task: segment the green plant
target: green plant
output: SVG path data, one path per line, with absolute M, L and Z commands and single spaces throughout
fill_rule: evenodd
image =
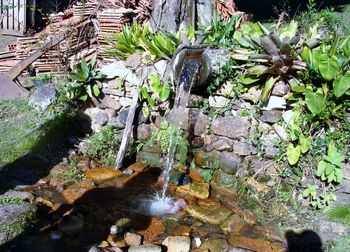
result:
M 27 202 L 20 198 L 4 197 L 0 197 L 0 207 L 1 205 L 12 204 L 23 204 L 27 203 Z
M 154 133 L 150 139 L 151 142 L 157 141 L 156 142 L 159 146 L 163 154 L 165 155 L 168 153 L 170 146 L 172 137 L 174 140 L 175 138 L 175 149 L 176 147 L 175 157 L 178 157 L 179 165 L 185 165 L 187 160 L 187 156 L 188 150 L 186 139 L 181 136 L 181 132 L 180 129 L 171 125 L 166 121 L 161 124 L 161 125 L 160 129 L 156 132 Z
M 234 41 L 233 36 L 236 29 L 236 26 L 238 21 L 240 17 L 238 16 L 232 16 L 229 22 L 225 23 L 221 18 L 219 14 L 215 12 L 212 18 L 212 22 L 211 26 L 207 27 L 200 27 L 198 34 L 202 36 L 205 36 L 204 44 L 205 44 L 216 47 L 228 47 L 232 45 Z
M 148 25 L 142 26 L 135 22 L 130 26 L 125 26 L 120 33 L 114 33 L 109 37 L 104 37 L 104 38 L 108 45 L 103 49 L 103 53 L 112 56 L 123 59 L 126 59 L 129 55 L 137 53 L 143 55 L 145 60 L 148 62 L 150 62 L 161 59 L 161 58 L 170 59 L 176 50 L 180 42 L 174 35 L 167 33 L 162 32 L 152 33 L 149 29 Z
M 0 226 L 0 232 L 2 233 L 6 233 L 6 235 L 13 237 L 15 237 L 26 232 L 35 218 L 35 214 L 33 212 L 29 212 L 20 217 L 17 221 L 9 225 L 4 225 Z
M 350 226 L 350 204 L 345 204 L 347 205 L 339 205 L 329 209 L 326 213 L 327 216 L 330 220 Z
M 103 126 L 99 132 L 94 133 L 88 138 L 84 142 L 84 146 L 81 151 L 84 155 L 93 157 L 100 160 L 101 164 L 108 166 L 114 165 L 116 152 L 119 146 L 119 144 L 116 138 L 117 131 L 111 126 Z
M 70 75 L 70 77 L 73 82 L 67 84 L 65 88 L 67 97 L 73 100 L 80 99 L 78 100 L 86 101 L 89 97 L 92 99 L 100 95 L 100 88 L 96 81 L 104 78 L 103 74 L 98 70 L 95 69 L 95 59 L 92 59 L 88 65 L 84 57 L 77 65 L 75 65 L 74 71 Z
M 54 74 L 50 72 L 48 73 L 42 73 L 32 77 L 29 78 L 32 80 L 48 80 L 53 79 L 51 78 L 55 75 Z
M 303 192 L 303 197 L 305 198 L 309 198 L 309 205 L 314 208 L 320 209 L 324 208 L 329 205 L 331 201 L 335 201 L 336 200 L 336 196 L 331 192 L 330 193 L 326 193 L 324 192 L 323 194 L 319 195 L 318 190 L 317 192 L 318 186 L 316 185 L 308 185 L 308 186 Z
M 299 70 L 305 69 L 306 65 L 301 59 L 297 53 L 302 45 L 302 41 L 297 34 L 298 27 L 298 23 L 293 20 L 290 24 L 276 32 L 272 33 L 260 23 L 255 24 L 249 23 L 242 28 L 242 32 L 237 31 L 235 37 L 237 41 L 242 47 L 235 50 L 232 56 L 235 60 L 249 62 L 245 66 L 245 72 L 241 78 L 242 83 L 248 85 L 261 81 L 265 83 L 263 89 L 261 99 L 266 100 L 275 83 L 280 80 L 289 83 L 293 76 Z
M 84 173 L 81 168 L 77 166 L 78 162 L 78 159 L 75 157 L 73 157 L 68 160 L 68 169 L 64 170 L 61 175 L 62 175 L 63 178 L 70 181 L 78 181 L 82 180 L 85 176 Z
M 319 162 L 317 171 L 317 175 L 322 179 L 320 180 L 326 181 L 329 183 L 333 182 L 340 183 L 343 179 L 343 173 L 342 169 L 344 165 L 343 162 L 345 160 L 345 156 L 338 152 L 338 151 L 333 141 L 331 141 L 328 145 L 328 151 L 327 155 L 324 155 L 323 159 Z
M 149 106 L 151 107 L 155 106 L 156 102 L 156 100 L 160 102 L 165 102 L 169 97 L 171 92 L 171 88 L 169 84 L 167 83 L 162 83 L 159 75 L 157 75 L 151 74 L 149 78 L 149 85 L 151 88 L 151 90 L 149 90 L 144 86 L 140 87 L 139 92 L 139 99 L 144 99 L 148 102 L 147 103 L 144 107 L 143 105 L 142 111 L 145 117 L 148 117 L 149 113 Z M 149 93 L 152 92 L 151 94 Z

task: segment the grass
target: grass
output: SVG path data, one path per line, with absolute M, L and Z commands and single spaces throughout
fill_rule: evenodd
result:
M 45 116 L 28 105 L 27 100 L 16 100 L 12 101 L 0 101 L 0 167 L 11 163 L 22 156 L 30 152 L 36 144 L 38 135 L 37 132 L 26 137 L 25 136 L 33 129 L 44 122 Z
M 326 214 L 329 219 L 335 222 L 343 224 L 350 226 L 350 204 L 345 204 L 347 205 L 340 205 L 333 208 L 327 211 Z

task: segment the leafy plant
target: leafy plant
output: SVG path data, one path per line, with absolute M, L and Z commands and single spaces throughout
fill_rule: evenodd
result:
M 108 45 L 103 50 L 104 54 L 112 56 L 123 59 L 126 59 L 129 55 L 137 53 L 145 56 L 144 59 L 151 62 L 162 58 L 166 59 L 170 59 L 176 50 L 180 42 L 175 36 L 169 33 L 160 32 L 152 33 L 149 29 L 148 25 L 142 26 L 135 21 L 131 26 L 125 26 L 120 33 L 114 33 L 109 37 L 105 36 L 104 38 Z
M 104 78 L 103 74 L 98 70 L 95 69 L 95 59 L 91 60 L 92 61 L 88 64 L 85 59 L 84 57 L 75 67 L 74 71 L 70 74 L 70 78 L 74 81 L 66 85 L 66 92 L 68 97 L 73 100 L 79 99 L 80 100 L 85 101 L 89 98 L 98 97 L 100 94 L 100 88 L 96 82 L 96 80 L 100 80 Z
M 81 151 L 84 155 L 93 157 L 100 160 L 102 165 L 110 166 L 114 165 L 116 152 L 119 146 L 119 144 L 116 138 L 116 131 L 113 127 L 108 125 L 101 128 L 100 131 L 93 134 L 83 142 L 83 147 Z
M 300 36 L 296 35 L 298 23 L 292 21 L 289 25 L 277 32 L 272 33 L 265 27 L 261 23 L 257 23 L 258 27 L 253 24 L 246 24 L 247 28 L 242 28 L 242 32 L 237 32 L 235 36 L 238 42 L 242 47 L 235 50 L 232 56 L 235 60 L 249 62 L 246 66 L 246 73 L 242 76 L 241 80 L 243 84 L 249 85 L 259 81 L 265 82 L 261 97 L 264 100 L 266 100 L 275 83 L 279 80 L 289 83 L 289 81 L 298 70 L 304 70 L 306 65 L 299 57 L 298 52 L 302 44 L 300 38 Z
M 162 83 L 159 75 L 157 75 L 152 74 L 149 78 L 149 85 L 151 88 L 151 90 L 149 90 L 144 86 L 140 87 L 139 92 L 139 99 L 144 99 L 147 101 L 147 105 L 142 107 L 142 111 L 145 117 L 148 117 L 149 113 L 149 106 L 151 107 L 155 106 L 156 102 L 157 101 L 161 102 L 165 102 L 169 97 L 171 92 L 171 88 L 169 84 L 167 83 Z
M 27 202 L 20 198 L 6 197 L 0 197 L 0 207 L 1 205 L 14 204 L 24 204 Z
M 61 174 L 64 179 L 71 181 L 78 181 L 82 180 L 85 176 L 83 171 L 77 166 L 78 162 L 78 159 L 74 157 L 73 157 L 69 159 L 68 164 L 68 169 L 63 171 L 62 174 Z
M 309 198 L 309 205 L 315 208 L 321 209 L 329 205 L 331 201 L 332 201 L 336 200 L 336 196 L 332 193 L 325 193 L 321 195 L 318 194 L 317 189 L 318 189 L 317 185 L 310 185 L 304 190 L 303 195 L 304 198 Z
M 343 161 L 345 160 L 345 156 L 339 153 L 333 141 L 331 141 L 328 145 L 328 152 L 319 163 L 318 165 L 317 174 L 321 179 L 321 180 L 326 181 L 329 183 L 333 182 L 340 183 L 343 179 L 343 174 L 342 170 L 343 166 Z

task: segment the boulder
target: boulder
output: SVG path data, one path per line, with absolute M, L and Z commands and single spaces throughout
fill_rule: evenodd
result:
M 49 84 L 49 85 L 42 86 L 37 88 L 32 94 L 29 99 L 29 104 L 33 106 L 34 107 L 38 108 L 43 111 L 47 110 L 47 109 L 57 98 L 57 92 L 54 85 L 53 84 Z

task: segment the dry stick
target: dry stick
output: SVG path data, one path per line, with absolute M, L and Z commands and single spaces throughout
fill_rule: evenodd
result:
M 124 131 L 122 140 L 115 163 L 115 169 L 119 169 L 122 167 L 123 161 L 127 151 L 129 143 L 130 136 L 134 119 L 136 110 L 138 103 L 138 98 L 139 86 L 143 83 L 142 79 L 139 84 L 138 84 L 136 88 L 136 92 L 133 97 L 132 102 L 132 103 L 129 110 L 125 128 Z

